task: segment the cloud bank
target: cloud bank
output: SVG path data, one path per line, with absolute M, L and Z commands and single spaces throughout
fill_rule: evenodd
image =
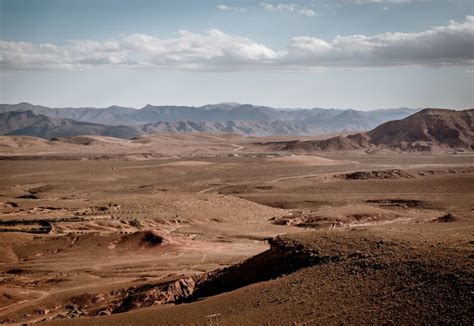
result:
M 78 70 L 104 66 L 109 67 L 165 68 L 210 70 L 281 69 L 308 69 L 324 67 L 386 67 L 420 65 L 425 66 L 472 66 L 474 62 L 474 16 L 467 16 L 463 22 L 450 21 L 446 26 L 433 27 L 425 31 L 416 33 L 385 33 L 372 36 L 360 35 L 338 36 L 330 41 L 308 36 L 291 37 L 286 48 L 279 51 L 245 37 L 230 35 L 213 28 L 201 34 L 181 30 L 176 38 L 163 39 L 144 34 L 136 34 L 125 36 L 120 39 L 99 42 L 88 40 L 71 41 L 64 45 L 44 43 L 38 44 L 23 42 L 0 41 L 0 68 L 5 70 L 66 69 Z

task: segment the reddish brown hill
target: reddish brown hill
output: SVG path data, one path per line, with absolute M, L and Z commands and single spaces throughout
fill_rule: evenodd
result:
M 435 146 L 455 148 L 474 149 L 474 109 L 462 111 L 431 109 L 425 109 L 413 115 L 401 120 L 388 122 L 383 124 L 369 132 L 370 140 L 372 144 L 405 149 Z
M 272 149 L 287 150 L 326 151 L 387 148 L 395 150 L 410 151 L 430 151 L 436 148 L 474 150 L 474 109 L 460 111 L 441 109 L 425 109 L 404 119 L 387 122 L 368 132 L 345 136 L 339 136 L 323 140 L 311 141 L 299 141 L 267 143 Z

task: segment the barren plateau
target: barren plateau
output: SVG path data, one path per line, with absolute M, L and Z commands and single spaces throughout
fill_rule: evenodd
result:
M 23 136 L 0 136 L 0 324 L 88 325 L 265 324 L 275 325 L 352 324 L 444 324 L 471 325 L 473 315 L 474 155 L 471 151 L 407 153 L 388 151 L 367 153 L 363 151 L 304 152 L 271 148 L 261 145 L 295 139 L 291 136 L 254 138 L 231 134 L 152 134 L 128 140 L 96 136 L 86 136 L 48 140 Z M 309 136 L 296 139 L 302 141 L 323 139 Z

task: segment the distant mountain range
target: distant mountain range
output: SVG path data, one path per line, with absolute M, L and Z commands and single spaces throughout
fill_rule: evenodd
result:
M 144 134 L 138 127 L 120 126 L 110 126 L 79 121 L 71 119 L 52 118 L 41 114 L 35 114 L 30 111 L 10 111 L 12 112 L 0 113 L 0 134 L 5 135 L 24 135 L 45 138 L 49 139 L 55 137 L 70 137 L 80 135 L 100 135 L 128 139 Z
M 288 120 L 247 120 L 203 121 L 197 120 L 152 122 L 140 125 L 110 125 L 87 122 L 68 118 L 52 117 L 26 110 L 8 111 L 0 114 L 0 135 L 24 135 L 49 139 L 85 135 L 96 135 L 130 139 L 146 134 L 161 132 L 172 133 L 201 132 L 216 132 L 249 135 L 302 134 L 316 134 L 321 132 L 350 130 L 349 125 L 363 127 L 358 121 L 366 112 L 343 110 L 337 113 L 333 110 L 314 109 L 304 112 L 287 110 L 282 113 L 294 118 L 298 115 L 319 116 L 321 120 Z M 256 144 L 270 149 L 280 151 L 332 151 L 363 150 L 368 152 L 383 149 L 406 151 L 431 151 L 437 148 L 446 149 L 474 150 L 474 109 L 460 111 L 440 109 L 425 109 L 399 120 L 388 121 L 369 131 L 321 140 L 265 142 Z M 407 113 L 407 109 L 376 111 L 380 120 L 382 111 L 387 118 Z M 218 109 L 222 111 L 231 111 L 233 115 L 238 116 L 239 106 L 229 106 Z M 173 113 L 169 107 L 162 112 L 157 108 L 158 114 L 177 117 L 178 113 Z M 208 110 L 214 112 L 216 108 L 194 108 L 196 116 Z M 244 117 L 255 114 L 242 107 Z M 101 115 L 100 109 L 91 109 L 87 116 L 92 117 L 91 111 Z M 279 110 L 266 108 L 262 112 L 272 112 Z M 57 111 L 62 115 L 67 114 L 58 109 L 49 109 Z M 326 127 L 318 127 L 325 120 Z M 63 109 L 72 114 L 74 109 Z M 52 112 L 42 107 L 42 111 Z M 114 113 L 114 109 L 108 109 Z
M 335 132 L 368 130 L 386 121 L 403 118 L 412 114 L 418 110 L 406 108 L 364 111 L 333 109 L 278 109 L 262 106 L 255 106 L 246 104 L 226 103 L 198 107 L 176 106 L 156 106 L 148 105 L 140 109 L 115 106 L 101 109 L 97 108 L 52 108 L 24 103 L 17 104 L 0 104 L 1 125 L 17 126 L 16 130 L 11 127 L 2 129 L 2 133 L 23 134 L 41 137 L 77 135 L 87 131 L 91 134 L 95 134 L 126 138 L 133 137 L 140 134 L 155 132 L 225 132 L 249 135 L 270 135 L 287 134 L 310 135 Z M 25 115 L 12 115 L 13 112 L 21 113 L 31 112 Z
M 437 148 L 447 148 L 469 150 L 474 150 L 474 109 L 460 111 L 440 109 L 424 109 L 404 119 L 386 122 L 371 131 L 345 136 L 340 136 L 322 140 L 275 142 L 261 144 L 277 150 L 331 151 L 352 150 L 362 149 L 367 150 L 384 149 L 407 151 L 430 151 Z

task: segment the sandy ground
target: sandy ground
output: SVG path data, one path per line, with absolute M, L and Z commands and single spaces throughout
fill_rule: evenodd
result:
M 25 137 L 0 137 L 0 322 L 4 324 L 38 323 L 115 325 L 150 324 L 311 324 L 370 324 L 393 323 L 469 324 L 472 319 L 473 250 L 474 154 L 331 153 L 327 154 L 269 152 L 253 144 L 256 139 L 227 135 L 196 135 L 153 135 L 130 141 L 101 137 L 78 137 L 53 142 Z M 284 234 L 283 247 L 277 250 L 269 245 L 268 240 Z M 195 290 L 188 303 L 174 304 L 188 295 Z M 212 281 L 192 282 L 208 274 Z

